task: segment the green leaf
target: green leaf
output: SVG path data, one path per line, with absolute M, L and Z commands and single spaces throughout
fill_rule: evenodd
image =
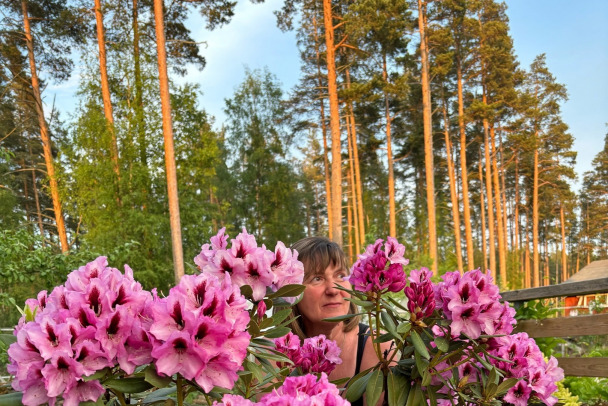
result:
M 485 397 L 486 399 L 490 399 L 494 397 L 497 391 L 498 385 L 492 382 L 488 382 L 488 384 L 484 389 Z
M 437 347 L 441 352 L 446 353 L 448 352 L 449 348 L 449 344 L 448 340 L 444 337 L 443 337 L 438 336 L 434 338 L 434 341 Z
M 99 380 L 103 378 L 110 370 L 111 368 L 108 367 L 101 370 L 96 371 L 93 375 L 87 376 L 82 378 L 83 380 L 84 381 Z
M 390 333 L 385 333 L 376 338 L 373 342 L 375 343 L 379 343 L 388 342 L 394 339 L 394 335 Z
M 251 344 L 253 344 L 264 347 L 274 347 L 274 342 L 271 340 L 266 339 L 262 337 L 258 337 L 251 340 Z
M 145 368 L 144 373 L 144 377 L 145 381 L 157 388 L 162 388 L 166 387 L 170 384 L 172 380 L 170 376 L 162 376 L 157 373 L 155 366 L 152 364 Z
M 256 379 L 260 382 L 264 379 L 264 374 L 260 366 L 259 367 L 256 363 L 246 360 L 245 361 L 244 366 L 245 370 L 251 371 Z
M 282 287 L 278 291 L 267 296 L 270 299 L 281 297 L 295 297 L 300 295 L 306 289 L 306 285 L 294 284 L 290 284 Z
M 279 324 L 283 321 L 292 313 L 292 308 L 287 308 L 289 309 L 284 309 L 276 312 L 276 313 L 272 315 L 272 325 L 275 326 Z
M 410 384 L 407 378 L 403 375 L 394 373 L 392 370 L 390 370 L 387 378 L 387 382 L 388 402 L 389 406 L 404 406 L 407 400 Z
M 153 387 L 150 383 L 146 381 L 144 377 L 132 377 L 128 378 L 116 379 L 111 379 L 104 382 L 103 385 L 109 388 L 118 390 L 123 393 L 136 393 L 143 392 Z
M 370 308 L 374 306 L 374 303 L 370 301 L 368 301 L 360 300 L 352 297 L 345 299 L 365 309 Z
M 354 316 L 360 315 L 364 315 L 367 313 L 359 313 L 355 314 L 348 314 L 334 317 L 323 319 L 323 321 L 330 322 L 338 322 L 352 318 Z
M 510 378 L 506 379 L 498 385 L 495 396 L 500 396 L 508 391 L 509 389 L 517 384 L 518 380 L 517 378 Z
M 11 334 L 0 334 L 0 342 L 4 343 L 5 345 L 9 346 L 13 343 L 17 341 L 17 337 Z
M 383 391 L 384 387 L 384 378 L 383 374 L 381 370 L 377 370 L 372 373 L 370 378 L 366 386 L 366 395 L 367 405 L 374 406 L 377 404 Z
M 291 329 L 287 327 L 276 327 L 261 333 L 267 338 L 277 338 L 282 337 L 286 335 L 290 332 L 291 332 Z
M 421 401 L 423 400 L 423 398 L 421 388 L 419 384 L 416 384 L 413 389 L 410 390 L 406 404 L 406 406 L 419 406 Z
M 165 401 L 172 400 L 171 396 L 175 393 L 177 389 L 174 385 L 170 387 L 164 388 L 154 391 L 148 395 L 143 399 L 143 404 L 148 405 L 154 403 Z
M 242 285 L 240 288 L 240 290 L 241 294 L 247 298 L 252 298 L 253 294 L 253 291 L 251 286 L 249 285 Z
M 363 394 L 371 377 L 371 372 L 360 377 L 349 384 L 347 388 L 345 396 L 348 401 L 352 403 L 360 398 Z M 354 379 L 358 377 L 354 377 Z
M 0 405 L 5 406 L 22 406 L 22 396 L 23 396 L 22 392 L 11 392 L 11 393 L 0 395 Z
M 429 353 L 426 347 L 426 346 L 419 335 L 415 330 L 411 330 L 410 334 L 412 339 L 413 344 L 416 350 L 420 355 L 426 359 L 429 359 L 430 357 Z
M 400 334 L 404 335 L 406 334 L 410 331 L 411 327 L 411 323 L 408 321 L 403 321 L 405 322 L 401 322 L 397 327 L 397 332 Z
M 292 364 L 292 362 L 289 358 L 284 355 L 277 352 L 265 352 L 263 353 L 256 353 L 254 354 L 256 358 L 265 360 L 269 360 L 286 363 L 291 364 Z

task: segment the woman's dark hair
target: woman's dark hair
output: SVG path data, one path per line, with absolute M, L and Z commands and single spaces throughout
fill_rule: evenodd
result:
M 349 269 L 344 252 L 338 244 L 324 237 L 308 237 L 298 241 L 290 247 L 298 252 L 298 259 L 304 264 L 304 281 L 308 280 L 313 276 L 319 274 L 323 274 L 328 267 L 332 267 L 341 266 L 347 273 Z M 290 326 L 294 334 L 298 335 L 302 339 L 307 337 L 302 320 L 302 317 L 296 305 L 292 306 L 292 317 L 297 319 L 292 322 Z M 348 319 L 343 322 L 343 328 L 344 332 L 348 332 L 354 329 L 358 325 L 359 321 L 357 306 L 351 302 L 349 309 L 349 314 L 353 314 L 352 318 Z

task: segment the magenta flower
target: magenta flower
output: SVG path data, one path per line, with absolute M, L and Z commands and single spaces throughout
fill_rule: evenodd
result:
M 411 314 L 412 321 L 420 320 L 428 317 L 432 315 L 435 308 L 435 301 L 433 287 L 431 280 L 432 272 L 426 268 L 422 268 L 419 270 L 412 270 L 408 279 L 410 281 L 410 285 L 403 290 L 408 300 L 407 307 Z
M 303 265 L 297 258 L 297 253 L 285 247 L 282 242 L 278 242 L 274 252 L 267 250 L 265 246 L 258 247 L 254 236 L 247 233 L 244 227 L 242 231 L 236 238 L 231 240 L 231 247 L 228 247 L 227 242 L 228 237 L 223 229 L 215 236 L 211 238 L 211 244 L 204 244 L 200 253 L 195 257 L 194 261 L 202 273 L 214 275 L 221 281 L 228 276 L 233 284 L 240 286 L 249 285 L 252 289 L 252 300 L 257 302 L 263 299 L 269 289 L 274 292 L 287 284 L 298 284 L 302 282 L 304 273 Z M 285 298 L 286 301 L 294 302 L 295 298 Z
M 222 402 L 214 402 L 212 406 L 256 406 L 257 404 L 249 400 L 237 395 L 225 394 L 222 399 Z
M 70 390 L 63 394 L 64 401 L 63 406 L 78 406 L 82 402 L 90 401 L 95 403 L 105 391 L 104 387 L 96 380 L 86 382 L 79 380 Z
M 50 363 L 46 364 L 41 371 L 45 381 L 45 385 L 49 397 L 56 397 L 60 395 L 65 391 L 69 391 L 76 383 L 77 379 L 84 375 L 84 367 L 70 356 L 71 354 L 61 352 L 57 352 L 53 356 Z
M 287 377 L 282 386 L 270 393 L 264 396 L 259 403 L 260 405 L 269 406 L 319 405 L 336 406 L 346 406 L 351 404 L 348 401 L 341 397 L 338 389 L 334 384 L 330 383 L 325 372 L 318 379 L 313 375 L 308 375 L 292 377 Z
M 293 363 L 295 368 L 299 368 L 303 374 L 314 373 L 330 373 L 334 370 L 336 366 L 342 363 L 340 356 L 340 349 L 333 340 L 328 340 L 323 334 L 315 337 L 306 338 L 301 346 L 299 337 L 290 332 L 285 336 L 274 340 L 276 349 L 287 356 Z M 283 367 L 288 366 L 279 362 L 279 367 Z
M 152 350 L 151 355 L 155 359 L 155 363 L 158 373 L 170 376 L 180 372 L 186 379 L 193 379 L 197 374 L 199 370 L 203 368 L 205 364 L 199 353 L 195 349 L 193 344 L 191 335 L 186 332 L 180 331 L 173 331 L 165 342 L 157 346 Z
M 403 258 L 404 247 L 400 244 L 393 237 L 388 237 L 388 241 L 385 245 L 385 251 L 382 250 L 383 239 L 379 239 L 373 244 L 368 245 L 365 252 L 361 254 L 351 269 L 351 274 L 349 280 L 355 290 L 366 292 L 397 292 L 402 290 L 406 284 L 406 277 L 403 268 L 403 264 L 407 264 L 407 260 Z
M 192 276 L 184 276 L 176 287 L 172 288 L 166 298 L 155 298 L 151 308 L 151 323 L 150 330 L 152 349 L 151 355 L 159 373 L 167 375 L 180 374 L 187 379 L 196 381 L 204 390 L 209 391 L 215 386 L 231 389 L 238 377 L 236 373 L 241 369 L 251 337 L 245 330 L 249 320 L 245 299 L 236 286 L 232 285 L 230 276 L 226 276 L 223 281 L 208 272 Z
M 510 389 L 504 397 L 505 401 L 516 406 L 526 406 L 530 397 L 532 390 L 524 380 L 520 380 L 517 384 Z
M 28 301 L 28 306 L 38 307 L 35 320 L 27 323 L 23 317 L 14 332 L 17 336 L 17 342 L 11 345 L 8 352 L 10 359 L 9 372 L 15 375 L 13 387 L 24 392 L 23 401 L 27 406 L 45 403 L 54 404 L 59 396 L 64 396 L 64 404 L 75 404 L 82 400 L 98 400 L 100 386 L 94 380 L 85 384 L 81 379 L 106 367 L 119 365 L 128 373 L 134 372 L 135 367 L 150 362 L 151 345 L 140 345 L 142 319 L 147 316 L 146 307 L 152 296 L 134 280 L 132 270 L 126 265 L 124 275 L 117 269 L 107 267 L 107 258 L 99 257 L 94 261 L 69 274 L 65 286 L 57 286 L 48 296 L 42 291 L 37 298 Z
M 434 286 L 436 306 L 442 310 L 445 318 L 451 321 L 451 337 L 458 337 L 462 332 L 473 339 L 477 339 L 482 334 L 500 334 L 511 333 L 514 322 L 514 310 L 509 310 L 508 306 L 500 303 L 500 296 L 497 286 L 493 284 L 489 271 L 485 275 L 478 270 L 473 270 L 460 275 L 457 271 L 444 274 L 443 281 Z

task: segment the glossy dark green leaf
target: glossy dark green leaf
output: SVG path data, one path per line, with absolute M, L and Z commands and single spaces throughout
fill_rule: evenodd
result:
M 367 405 L 376 405 L 379 400 L 384 388 L 384 377 L 382 371 L 377 370 L 372 373 L 370 378 L 366 386 L 366 397 Z
M 132 377 L 128 378 L 116 379 L 111 379 L 104 382 L 104 386 L 113 389 L 117 390 L 123 393 L 136 393 L 143 392 L 153 387 L 150 383 L 146 381 L 144 377 Z
M 21 406 L 22 404 L 22 396 L 23 396 L 22 392 L 11 392 L 11 393 L 0 395 L 0 405 L 5 406 Z
M 416 350 L 420 355 L 426 359 L 429 359 L 430 357 L 429 353 L 423 341 L 419 335 L 415 330 L 411 330 L 410 335 L 412 339 L 412 342 Z
M 357 400 L 362 396 L 365 391 L 372 374 L 368 373 L 356 379 L 356 375 L 353 379 L 355 380 L 348 385 L 345 396 L 348 401 L 352 403 Z
M 282 337 L 286 335 L 290 332 L 291 332 L 291 329 L 287 327 L 276 327 L 261 333 L 267 338 L 277 338 Z
M 506 379 L 498 385 L 495 396 L 500 396 L 508 391 L 509 389 L 517 384 L 518 380 L 517 378 L 510 378 Z
M 440 337 L 438 336 L 434 338 L 434 341 L 436 345 L 439 350 L 445 353 L 447 353 L 449 349 L 449 341 L 444 337 Z
M 170 376 L 162 376 L 158 374 L 154 365 L 149 365 L 144 371 L 144 377 L 145 381 L 157 388 L 162 388 L 166 387 L 170 384 L 172 380 Z
M 363 315 L 367 313 L 358 313 L 356 314 L 348 314 L 334 317 L 323 319 L 323 321 L 332 322 L 338 322 L 352 318 L 354 316 L 359 315 Z
M 387 384 L 388 402 L 389 406 L 405 406 L 407 399 L 409 393 L 410 383 L 406 376 L 401 374 L 395 373 L 391 369 L 387 377 Z
M 281 297 L 292 297 L 299 296 L 306 289 L 306 285 L 294 284 L 290 284 L 282 287 L 276 292 L 266 296 L 271 299 Z

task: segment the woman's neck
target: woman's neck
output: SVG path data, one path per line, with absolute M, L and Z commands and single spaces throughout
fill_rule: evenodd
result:
M 317 336 L 322 334 L 326 336 L 326 338 L 336 341 L 343 338 L 344 334 L 344 327 L 342 322 L 338 323 L 324 323 L 306 324 L 305 326 L 306 336 L 311 337 Z

